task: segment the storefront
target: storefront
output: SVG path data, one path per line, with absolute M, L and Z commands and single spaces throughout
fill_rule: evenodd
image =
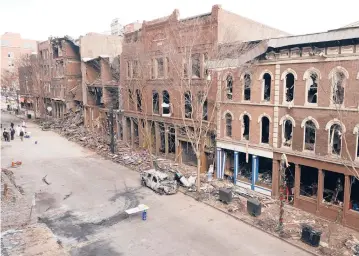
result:
M 256 148 L 240 145 L 236 145 L 217 141 L 216 170 L 217 178 L 222 179 L 230 179 L 238 186 L 252 190 L 270 196 L 272 195 L 272 163 L 273 153 L 270 149 Z

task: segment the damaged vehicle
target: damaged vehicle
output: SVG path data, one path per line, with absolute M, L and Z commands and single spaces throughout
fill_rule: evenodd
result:
M 141 184 L 150 188 L 156 192 L 160 194 L 166 194 L 168 195 L 177 193 L 177 184 L 176 180 L 171 180 L 167 174 L 159 171 L 154 170 L 156 169 L 152 169 L 150 170 L 144 171 L 141 175 Z

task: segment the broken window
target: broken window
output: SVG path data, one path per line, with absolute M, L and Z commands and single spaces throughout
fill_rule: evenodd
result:
M 53 49 L 53 57 L 54 59 L 59 57 L 59 51 L 58 46 L 54 46 Z
M 242 135 L 243 139 L 248 140 L 249 140 L 249 136 L 250 130 L 249 132 L 250 126 L 250 119 L 248 115 L 244 115 L 243 117 L 243 121 L 242 128 L 243 133 Z
M 198 109 L 202 109 L 202 113 L 197 113 L 200 115 L 202 115 L 202 119 L 204 120 L 208 120 L 208 104 L 206 96 L 204 92 L 199 92 L 198 95 Z
M 330 136 L 329 140 L 329 144 L 331 151 L 332 154 L 339 155 L 341 154 L 342 134 L 342 130 L 341 126 L 337 124 L 333 124 L 330 129 L 330 133 L 329 136 Z
M 261 143 L 265 143 L 268 144 L 269 142 L 269 125 L 270 127 L 269 122 L 270 124 L 268 117 L 264 116 L 263 116 L 261 120 Z
M 271 93 L 271 78 L 270 74 L 266 73 L 263 76 L 263 100 L 266 101 L 270 101 Z
M 133 62 L 132 73 L 132 77 L 134 78 L 138 78 L 139 76 L 139 65 L 137 60 L 136 60 L 134 61 Z
M 162 93 L 162 99 L 163 97 L 162 106 L 162 115 L 165 115 L 170 116 L 170 96 L 168 92 L 169 91 L 164 90 Z
M 245 74 L 244 77 L 244 100 L 250 100 L 251 96 L 251 83 L 252 83 L 250 74 Z
M 130 142 L 132 139 L 131 135 L 132 137 L 131 126 L 131 122 L 130 118 L 126 117 L 126 121 L 127 133 L 127 137 Z
M 349 205 L 349 209 L 353 210 L 359 213 L 359 179 L 353 176 L 349 176 L 350 180 L 351 188 L 350 190 L 351 192 Z
M 318 75 L 315 73 L 311 73 L 309 83 L 309 88 L 307 88 L 308 92 L 307 93 L 307 99 L 308 103 L 317 103 L 318 83 L 317 85 L 317 83 Z
M 203 120 L 208 120 L 208 102 L 206 98 L 203 103 L 203 110 L 202 112 L 203 116 Z
M 287 119 L 287 120 L 284 121 L 283 128 L 283 138 L 284 140 L 283 145 L 289 147 L 291 147 L 292 143 L 293 129 L 293 125 L 291 121 Z
M 257 156 L 259 158 L 258 161 L 259 164 L 258 169 L 258 177 L 255 183 L 255 184 L 260 186 L 265 187 L 268 189 L 272 189 L 272 169 L 273 161 L 272 159 L 263 157 Z
M 185 103 L 184 105 L 185 109 L 185 118 L 192 118 L 192 99 L 191 94 L 190 92 L 186 92 L 184 95 Z
M 188 67 L 187 63 L 184 63 L 183 66 L 183 77 L 186 78 L 188 77 Z
M 232 118 L 231 114 L 227 113 L 225 116 L 226 124 L 226 136 L 228 137 L 232 137 Z
M 227 99 L 232 100 L 233 92 L 233 80 L 232 76 L 228 75 L 226 79 L 226 86 L 227 94 L 226 92 L 227 98 Z
M 315 147 L 316 135 L 316 127 L 313 121 L 310 120 L 305 123 L 305 133 L 304 148 L 305 150 L 314 151 Z
M 157 66 L 157 78 L 163 78 L 164 76 L 164 62 L 162 57 L 160 58 L 156 58 Z
M 332 82 L 332 99 L 334 104 L 343 104 L 344 100 L 344 84 L 345 76 L 343 72 L 336 72 L 333 77 Z
M 175 143 L 175 128 L 173 126 L 169 126 L 168 129 L 168 152 L 171 153 L 175 153 L 176 148 Z
M 295 79 L 293 74 L 292 73 L 288 73 L 286 76 L 285 80 L 286 82 L 286 91 L 285 95 L 286 99 L 286 102 L 290 102 L 293 101 L 294 97 L 294 83 Z
M 133 129 L 134 133 L 134 144 L 137 146 L 139 146 L 139 133 L 138 124 L 136 119 L 131 119 L 134 121 L 132 122 L 134 127 Z
M 300 168 L 301 168 L 300 183 L 300 195 L 309 197 L 314 198 L 318 197 L 317 196 L 318 184 L 318 170 L 317 168 L 301 165 Z
M 205 66 L 204 72 L 205 78 L 209 75 L 209 71 L 207 67 Z M 208 60 L 208 53 L 204 53 L 204 63 L 206 64 Z
M 198 53 L 194 54 L 193 53 L 191 57 L 192 71 L 192 78 L 200 78 L 200 54 Z
M 136 89 L 137 106 L 137 111 L 141 112 L 142 110 L 142 95 L 139 89 Z
M 133 94 L 131 89 L 128 90 L 129 96 L 129 107 L 132 111 L 134 108 L 134 103 Z
M 163 153 L 165 153 L 165 143 L 166 145 L 165 140 L 166 140 L 165 137 L 165 128 L 164 123 L 159 123 L 159 124 L 158 128 L 159 126 L 160 140 L 160 147 L 159 151 Z
M 325 202 L 336 205 L 341 206 L 343 205 L 344 193 L 344 174 L 334 172 L 325 170 L 323 173 L 324 177 L 324 181 L 323 198 Z
M 155 114 L 159 114 L 159 96 L 158 92 L 154 90 L 152 94 L 152 105 L 153 113 Z

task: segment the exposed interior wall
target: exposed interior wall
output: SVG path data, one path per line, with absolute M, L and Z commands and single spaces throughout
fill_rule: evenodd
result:
M 80 42 L 81 47 L 80 48 L 81 56 L 82 58 L 86 57 L 90 58 L 97 57 L 101 55 L 116 56 L 120 55 L 122 52 L 122 38 L 118 36 L 113 36 L 91 33 L 81 37 Z

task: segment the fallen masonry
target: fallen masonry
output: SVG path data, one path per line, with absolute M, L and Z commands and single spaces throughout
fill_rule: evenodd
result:
M 200 191 L 196 191 L 195 186 L 189 185 L 189 181 L 193 182 L 193 177 L 196 178 L 196 167 L 176 164 L 171 160 L 152 155 L 148 151 L 141 149 L 132 149 L 129 145 L 118 140 L 116 142 L 116 151 L 113 155 L 109 150 L 110 141 L 108 136 L 89 131 L 83 126 L 83 119 L 82 112 L 79 110 L 68 114 L 64 120 L 58 120 L 41 122 L 42 126 L 55 131 L 72 141 L 76 142 L 84 147 L 94 150 L 99 154 L 104 157 L 141 173 L 147 170 L 154 169 L 166 173 L 171 173 L 177 181 L 178 189 L 182 192 L 189 195 L 214 207 L 227 212 L 252 225 L 254 225 L 270 233 L 274 233 L 278 223 L 279 201 L 275 199 L 257 193 L 253 191 L 236 186 L 230 181 L 214 179 L 210 181 L 205 173 L 200 176 L 201 185 Z M 289 205 L 285 205 L 284 220 L 284 224 L 285 230 L 284 235 L 286 239 L 307 249 L 325 255 L 357 255 L 358 246 L 354 243 L 359 237 L 358 233 L 341 225 L 324 220 L 306 212 L 300 210 Z M 322 231 L 321 242 L 328 245 L 327 247 L 311 248 L 300 241 L 301 229 L 301 225 L 306 223 L 311 225 L 317 230 Z M 248 198 L 253 198 L 257 199 L 261 202 L 262 210 L 261 216 L 253 217 L 247 213 L 246 202 Z M 233 199 L 231 203 L 225 204 L 219 201 L 219 188 L 227 188 L 231 190 L 233 194 Z M 348 242 L 345 246 L 346 241 L 352 241 L 352 243 Z

